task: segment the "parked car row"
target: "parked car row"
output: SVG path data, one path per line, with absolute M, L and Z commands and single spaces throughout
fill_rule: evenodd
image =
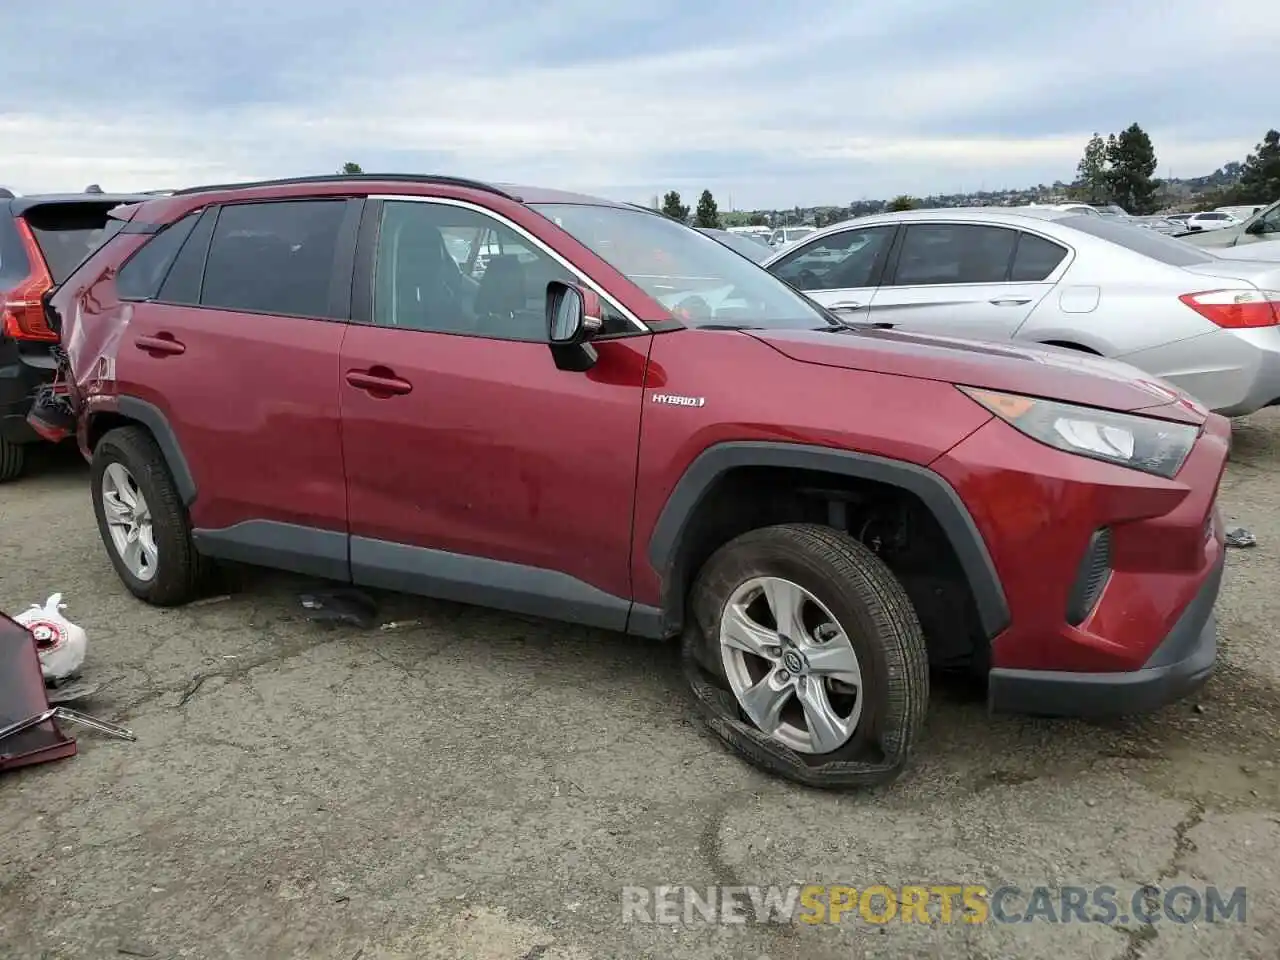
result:
M 1098 356 L 903 332 L 941 325 L 948 312 L 1005 341 L 1046 306 L 1061 325 L 1091 312 L 1125 325 L 1124 303 L 1155 308 L 1137 284 L 1113 283 L 1126 266 L 1165 286 L 1178 307 L 1233 335 L 1263 334 L 1263 301 L 1250 281 L 1147 257 L 1111 231 L 1137 233 L 1154 245 L 1177 242 L 1096 217 L 956 212 L 882 216 L 816 233 L 763 269 L 716 240 L 652 211 L 575 194 L 438 177 L 340 176 L 189 189 L 112 209 L 105 242 L 45 297 L 44 323 L 63 340 L 61 362 L 103 545 L 124 587 L 154 605 L 179 605 L 201 594 L 210 561 L 227 558 L 366 586 L 402 590 L 681 642 L 688 685 L 715 733 L 746 759 L 778 775 L 820 786 L 864 785 L 895 778 L 922 736 L 931 669 L 962 669 L 987 678 L 992 709 L 1056 715 L 1142 712 L 1196 689 L 1213 669 L 1224 544 L 1216 497 L 1229 445 L 1229 423 L 1177 388 Z
M 1182 388 L 1219 413 L 1241 416 L 1280 400 L 1280 262 L 1229 260 L 1189 244 L 1106 217 L 1047 207 L 920 210 L 864 217 L 827 228 L 765 262 L 766 268 L 849 322 L 907 331 L 986 340 L 1027 342 L 1119 359 Z

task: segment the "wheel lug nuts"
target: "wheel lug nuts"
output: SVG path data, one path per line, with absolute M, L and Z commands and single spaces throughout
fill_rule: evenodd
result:
M 777 672 L 777 677 L 780 682 L 786 682 L 790 680 L 790 674 L 785 670 L 781 670 Z

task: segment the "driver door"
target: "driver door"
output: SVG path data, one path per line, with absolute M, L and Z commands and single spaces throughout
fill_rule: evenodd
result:
M 769 271 L 824 306 L 850 320 L 866 320 L 877 287 L 884 272 L 897 226 L 889 225 L 853 227 L 802 242 L 793 250 L 769 267 Z

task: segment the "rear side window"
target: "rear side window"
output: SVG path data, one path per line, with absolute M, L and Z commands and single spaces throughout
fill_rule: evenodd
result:
M 0 283 L 7 287 L 21 281 L 28 273 L 30 268 L 18 233 L 11 215 L 6 204 L 0 201 Z
M 1067 255 L 1067 249 L 1047 239 L 1028 233 L 1021 233 L 1010 276 L 1012 282 L 1039 282 L 1045 280 L 1057 267 Z
M 247 203 L 224 206 L 219 214 L 206 261 L 200 304 L 228 310 L 308 317 L 327 317 L 330 313 L 330 291 L 338 236 L 346 208 L 345 199 Z
M 69 277 L 79 265 L 120 229 L 121 223 L 108 217 L 108 212 L 115 204 L 54 203 L 31 208 L 23 216 L 45 260 L 55 285 L 61 283 Z
M 894 274 L 893 284 L 898 286 L 973 283 L 997 283 L 1006 281 L 1018 236 L 1017 231 L 1001 227 L 955 224 L 909 224 Z
M 189 214 L 173 224 L 169 225 L 153 236 L 127 260 L 121 268 L 116 279 L 117 295 L 123 300 L 150 300 L 158 297 L 161 287 L 185 241 L 188 237 L 198 218 L 198 214 Z
M 1185 241 L 1170 237 L 1142 227 L 1103 218 L 1070 216 L 1056 221 L 1061 225 L 1118 245 L 1131 251 L 1171 266 L 1182 267 L 1209 262 L 1214 258 L 1211 254 Z

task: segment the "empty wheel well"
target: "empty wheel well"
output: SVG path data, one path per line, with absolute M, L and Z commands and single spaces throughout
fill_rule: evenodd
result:
M 87 447 L 89 451 L 94 450 L 101 439 L 105 434 L 116 428 L 128 426 L 139 426 L 145 429 L 146 425 L 137 420 L 119 413 L 111 412 L 104 412 L 93 415 L 90 419 L 86 436 Z
M 935 516 L 916 494 L 892 484 L 821 471 L 770 466 L 733 468 L 720 475 L 702 497 L 684 529 L 664 583 L 664 603 L 670 621 L 680 622 L 690 585 L 704 563 L 719 546 L 750 530 L 778 523 L 815 522 L 846 532 L 871 548 L 898 578 L 912 600 L 924 630 L 931 661 L 935 666 L 960 666 L 985 663 L 986 643 L 971 586 L 955 551 Z

